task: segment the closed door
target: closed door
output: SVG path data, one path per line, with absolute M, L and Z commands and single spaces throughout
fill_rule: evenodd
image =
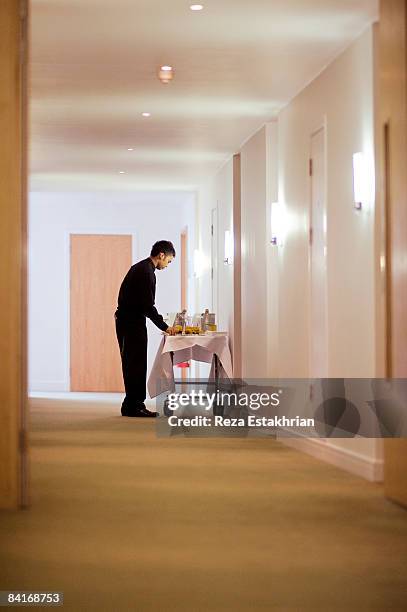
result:
M 310 164 L 311 186 L 310 235 L 310 363 L 310 378 L 318 378 L 327 377 L 328 373 L 327 309 L 327 262 L 326 229 L 325 178 L 325 160 L 324 129 L 321 129 L 311 137 L 311 157 Z
M 211 303 L 210 307 L 213 312 L 217 312 L 218 288 L 218 207 L 211 209 Z
M 123 392 L 123 385 L 119 350 L 115 334 L 114 314 L 117 304 L 118 291 L 122 280 L 131 265 L 132 237 L 128 235 L 71 235 L 70 332 L 70 357 L 71 391 L 102 392 Z

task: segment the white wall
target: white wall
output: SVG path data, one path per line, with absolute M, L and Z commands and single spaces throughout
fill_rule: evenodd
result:
M 241 230 L 242 252 L 241 259 L 242 277 L 242 370 L 245 377 L 256 378 L 277 375 L 278 347 L 278 323 L 275 305 L 278 299 L 278 253 L 269 247 L 269 210 L 267 202 L 277 199 L 277 123 L 273 122 L 262 128 L 241 147 Z M 211 302 L 211 290 L 210 270 L 211 266 L 211 237 L 210 233 L 211 209 L 217 206 L 218 216 L 218 263 L 217 267 L 218 299 L 217 309 L 219 328 L 229 331 L 233 349 L 233 318 L 234 314 L 233 293 L 233 266 L 224 264 L 224 231 L 233 229 L 233 159 L 230 159 L 221 169 L 199 192 L 199 231 L 200 247 L 205 264 L 199 283 L 199 302 L 202 309 Z
M 322 126 L 326 128 L 327 204 L 328 375 L 332 377 L 367 377 L 375 375 L 374 274 L 374 188 L 372 184 L 371 199 L 360 213 L 353 208 L 352 154 L 363 150 L 374 178 L 373 103 L 373 31 L 370 26 L 363 34 L 280 112 L 278 122 L 265 125 L 241 147 L 242 292 L 243 374 L 249 376 L 309 377 L 309 228 L 310 178 L 308 174 L 311 135 Z M 200 193 L 199 240 L 207 263 L 200 281 L 201 308 L 210 302 L 210 209 L 217 205 L 219 218 L 219 318 L 226 324 L 233 315 L 231 270 L 223 265 L 223 235 L 232 218 L 233 176 L 231 159 Z M 276 249 L 269 242 L 269 207 L 277 196 L 286 208 L 287 232 L 284 246 Z
M 288 231 L 284 247 L 279 250 L 280 278 L 279 303 L 280 319 L 280 376 L 308 377 L 309 373 L 308 355 L 309 349 L 309 248 L 308 244 L 310 181 L 308 170 L 311 134 L 325 124 L 327 137 L 327 267 L 328 289 L 328 377 L 369 377 L 375 375 L 374 276 L 374 202 L 370 201 L 359 214 L 353 206 L 352 154 L 359 151 L 365 152 L 371 171 L 371 182 L 374 183 L 373 100 L 373 35 L 370 27 L 366 32 L 288 105 L 279 116 L 279 198 L 287 209 Z
M 280 114 L 277 121 L 266 125 L 249 139 L 241 148 L 242 230 L 242 314 L 243 376 L 248 377 L 263 377 L 309 378 L 309 227 L 310 181 L 308 174 L 311 135 L 322 126 L 326 127 L 327 207 L 328 328 L 329 357 L 328 372 L 329 377 L 372 377 L 376 375 L 375 360 L 374 222 L 373 30 L 369 28 L 310 84 L 292 100 Z M 365 439 L 338 440 L 289 441 L 293 445 L 371 480 L 381 480 L 383 467 L 381 441 Z M 200 243 L 206 257 L 210 260 L 210 207 L 217 201 L 221 218 L 230 219 L 232 214 L 232 164 L 231 160 L 200 194 Z M 364 151 L 371 170 L 371 197 L 360 213 L 353 208 L 352 153 Z M 272 247 L 269 241 L 270 204 L 278 198 L 287 211 L 287 234 L 283 247 Z M 233 318 L 232 285 L 226 284 L 227 293 L 219 303 L 219 317 L 224 320 Z M 200 280 L 201 299 L 210 296 L 209 267 Z M 228 227 L 219 222 L 220 234 Z M 223 258 L 223 244 L 219 253 Z
M 279 257 L 278 248 L 271 244 L 272 233 L 271 230 L 271 205 L 278 201 L 278 122 L 275 121 L 266 125 L 266 160 L 267 164 L 266 207 L 266 264 L 267 286 L 267 376 L 271 378 L 277 378 L 279 374 L 279 287 L 280 282 L 279 275 Z
M 225 265 L 224 260 L 224 234 L 226 230 L 233 231 L 233 159 L 231 158 L 222 167 L 217 174 L 204 184 L 198 194 L 198 225 L 199 239 L 197 245 L 201 254 L 203 264 L 201 274 L 197 282 L 197 304 L 199 312 L 211 307 L 212 300 L 211 279 L 211 211 L 216 208 L 217 214 L 217 236 L 215 231 L 214 239 L 217 245 L 217 261 L 214 270 L 214 281 L 216 285 L 217 303 L 214 307 L 217 319 L 217 326 L 219 331 L 228 331 L 230 339 L 230 346 L 233 351 L 233 316 L 234 310 L 233 297 L 233 265 Z M 192 372 L 192 376 L 204 378 L 209 374 L 209 368 L 204 364 L 194 363 Z
M 244 145 L 241 150 L 241 249 L 242 287 L 241 291 L 242 299 L 242 375 L 246 378 L 259 378 L 268 376 L 267 365 L 268 360 L 267 345 L 267 229 L 267 150 L 266 127 L 263 127 L 251 138 Z
M 180 255 L 180 233 L 187 225 L 189 233 L 189 261 L 191 265 L 195 236 L 195 195 L 190 193 L 46 193 L 30 193 L 29 206 L 29 391 L 69 391 L 69 233 L 131 234 L 133 238 L 133 262 L 147 257 L 154 242 L 160 239 L 170 239 Z M 177 256 L 173 264 L 166 270 L 157 273 L 157 285 L 156 306 L 162 314 L 180 309 L 180 260 Z M 150 322 L 149 329 L 149 365 L 154 357 L 160 337 L 160 331 Z M 188 292 L 191 300 L 194 293 L 193 285 Z M 189 282 L 194 284 L 192 273 Z M 193 310 L 195 305 L 191 303 L 189 307 Z
M 281 377 L 309 377 L 309 247 L 308 242 L 310 183 L 308 168 L 311 134 L 324 124 L 327 136 L 327 240 L 328 350 L 329 354 L 328 377 L 375 377 L 375 302 L 374 279 L 374 185 L 373 29 L 369 28 L 315 80 L 307 87 L 280 113 L 278 122 L 279 200 L 285 205 L 287 213 L 287 233 L 284 246 L 279 249 L 279 298 L 278 309 L 279 331 L 279 373 Z M 375 440 L 337 440 L 325 442 L 296 442 L 297 446 L 319 457 L 342 466 L 373 480 L 381 479 L 382 467 L 381 445 Z M 369 164 L 371 176 L 371 198 L 360 213 L 353 208 L 353 188 L 352 155 L 359 151 L 364 152 Z
M 327 232 L 329 377 L 367 377 L 375 375 L 374 279 L 374 188 L 369 202 L 359 214 L 353 207 L 352 155 L 363 150 L 371 169 L 372 183 L 374 179 L 373 107 L 373 34 L 371 27 L 288 104 L 279 116 L 278 123 L 267 124 L 241 147 L 242 286 L 243 376 L 309 377 L 309 233 L 310 180 L 308 173 L 311 134 L 324 124 L 327 132 Z M 224 324 L 233 318 L 231 270 L 223 265 L 223 234 L 232 221 L 233 177 L 231 159 L 200 193 L 200 242 L 207 264 L 200 282 L 201 308 L 210 302 L 210 209 L 217 205 L 219 218 L 219 317 Z M 288 224 L 285 245 L 281 248 L 271 247 L 269 240 L 270 205 L 278 193 L 278 198 L 285 206 Z
M 233 161 L 231 158 L 213 178 L 206 183 L 199 193 L 199 248 L 203 256 L 204 266 L 199 281 L 199 307 L 201 311 L 211 305 L 211 209 L 217 208 L 218 229 L 217 236 L 217 248 L 218 252 L 217 273 L 215 271 L 215 281 L 217 285 L 218 304 L 216 306 L 218 329 L 232 334 L 233 330 L 233 266 L 224 264 L 224 234 L 226 230 L 233 231 Z

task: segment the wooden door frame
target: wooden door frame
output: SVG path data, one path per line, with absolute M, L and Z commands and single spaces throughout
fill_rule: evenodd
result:
M 187 309 L 188 303 L 188 229 L 186 226 L 182 231 L 180 237 L 181 252 L 180 254 L 181 266 L 180 264 L 181 272 L 181 310 Z
M 211 213 L 210 225 L 211 229 L 211 305 L 210 307 L 211 311 L 217 313 L 218 309 L 219 289 L 218 285 L 219 279 L 219 268 L 218 264 L 219 260 L 219 202 L 216 200 L 216 206 L 210 209 Z M 216 230 L 214 230 L 214 218 L 216 222 Z
M 376 374 L 381 377 L 400 378 L 407 376 L 407 363 L 405 347 L 407 337 L 406 300 L 406 276 L 398 263 L 407 243 L 406 220 L 407 183 L 405 172 L 407 157 L 406 125 L 407 121 L 407 0 L 380 0 L 380 22 L 374 26 L 375 118 L 376 193 L 375 226 Z M 389 499 L 407 507 L 407 439 L 384 439 L 384 493 Z
M 242 266 L 241 253 L 241 156 L 240 153 L 233 155 L 233 232 L 234 240 L 233 271 L 233 336 L 232 343 L 233 365 L 233 372 L 234 378 L 241 378 L 242 374 L 242 306 L 241 283 Z
M 180 237 L 180 264 L 181 284 L 180 282 L 181 290 L 180 300 L 181 306 L 181 310 L 188 310 L 188 229 L 186 226 L 182 231 Z M 186 368 L 181 368 L 181 378 L 184 382 L 187 378 L 187 373 Z
M 0 273 L 2 316 L 0 322 L 0 336 L 5 353 L 0 374 L 0 459 L 2 466 L 0 473 L 0 508 L 14 509 L 29 504 L 28 480 L 27 429 L 27 241 L 27 89 L 28 43 L 28 4 L 26 0 L 3 0 L 0 4 L 0 34 L 2 82 L 0 86 L 0 95 L 3 111 L 1 118 L 2 138 L 0 144 L 0 175 L 2 182 L 0 213 L 0 254 L 2 261 Z

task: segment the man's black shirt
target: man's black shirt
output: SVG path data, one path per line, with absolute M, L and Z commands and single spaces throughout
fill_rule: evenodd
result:
M 126 275 L 122 283 L 119 291 L 117 317 L 125 323 L 136 323 L 145 322 L 146 316 L 160 329 L 165 331 L 168 327 L 154 305 L 155 301 L 156 280 L 155 273 L 155 267 L 151 259 L 148 258 L 133 265 Z

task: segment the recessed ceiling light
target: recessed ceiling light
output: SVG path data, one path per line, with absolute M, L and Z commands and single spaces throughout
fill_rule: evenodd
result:
M 129 151 L 133 151 L 135 149 L 131 148 L 126 149 Z
M 173 79 L 174 75 L 174 71 L 172 66 L 168 65 L 162 65 L 159 70 L 158 73 L 158 77 L 163 84 L 167 84 Z
M 199 4 L 194 4 L 190 6 L 190 9 L 193 11 L 199 11 L 203 9 L 204 8 L 203 5 Z
M 119 171 L 119 174 L 125 174 L 125 171 Z
M 151 113 L 147 112 L 143 112 L 142 115 L 144 117 L 150 117 L 151 115 Z

